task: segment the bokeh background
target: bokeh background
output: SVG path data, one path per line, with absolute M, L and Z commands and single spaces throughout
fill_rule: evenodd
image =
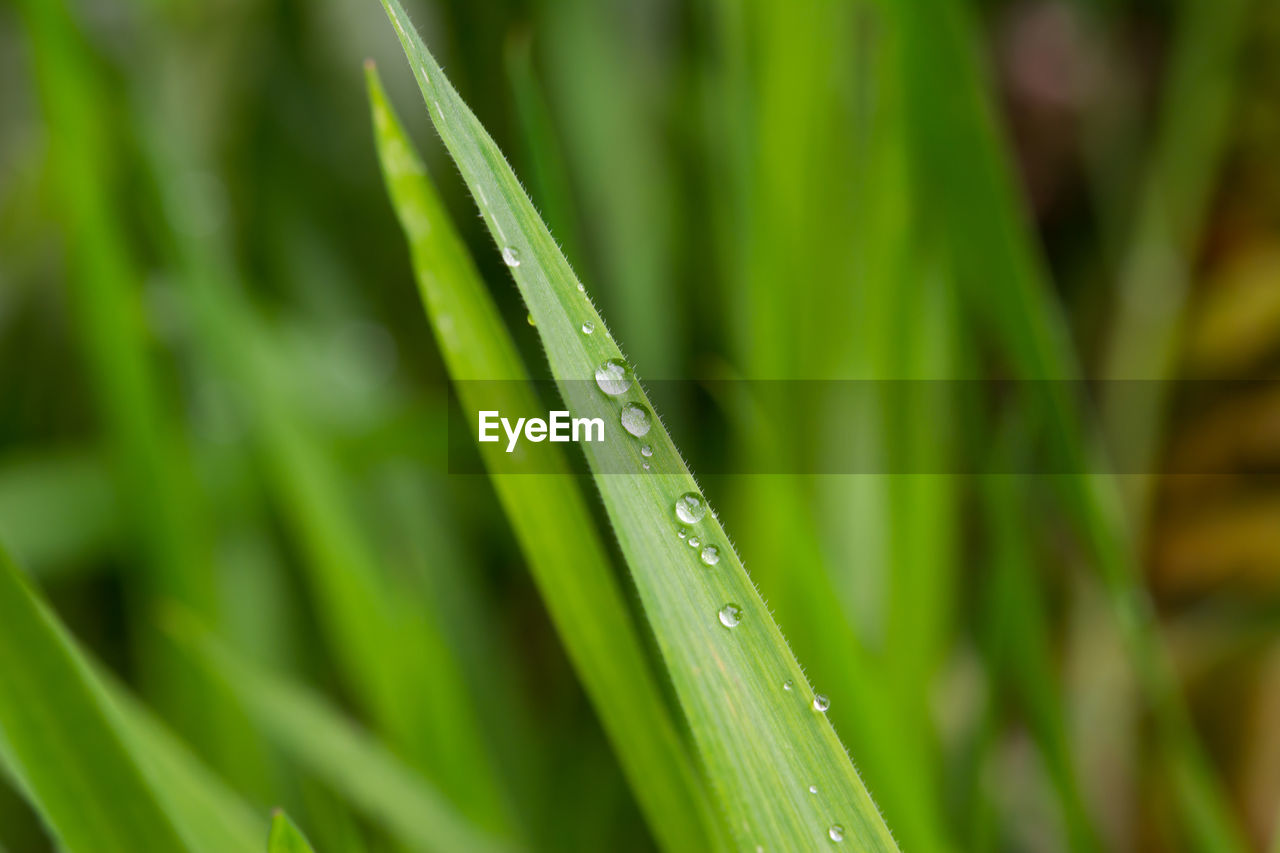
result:
M 1194 845 L 1167 761 L 1168 719 L 1185 721 L 1203 777 L 1250 848 L 1271 848 L 1280 806 L 1280 392 L 1270 382 L 1280 361 L 1280 6 L 1267 0 L 1082 0 L 917 4 L 902 0 L 416 1 L 405 4 L 454 83 L 507 155 L 643 378 L 895 380 L 854 410 L 802 394 L 785 440 L 762 443 L 745 416 L 672 397 L 661 413 L 696 473 L 701 458 L 732 471 L 734 454 L 807 457 L 795 470 L 820 470 L 825 447 L 868 446 L 882 471 L 858 476 L 709 477 L 703 484 L 800 659 L 833 702 L 831 716 L 905 850 L 1183 850 Z M 287 805 L 321 850 L 399 849 L 380 825 L 253 725 L 228 696 L 209 698 L 161 624 L 174 601 L 257 666 L 323 695 L 466 808 L 487 777 L 540 848 L 646 850 L 653 845 L 484 478 L 446 472 L 447 377 L 424 318 L 373 151 L 361 62 L 374 57 L 529 364 L 546 373 L 534 329 L 427 117 L 384 14 L 375 0 L 8 0 L 0 5 L 0 535 L 78 638 L 256 806 Z M 1019 455 L 1042 440 L 1070 458 L 1101 432 L 1144 461 L 1117 479 L 1105 513 Z M 899 380 L 1080 378 L 1088 389 L 1081 430 L 1053 425 L 1053 399 L 1001 394 L 1000 385 Z M 0 848 L 52 849 L 33 812 L 0 780 Z M 211 280 L 234 308 L 232 323 L 211 322 L 192 280 Z M 227 349 L 253 351 L 254 378 L 228 370 Z

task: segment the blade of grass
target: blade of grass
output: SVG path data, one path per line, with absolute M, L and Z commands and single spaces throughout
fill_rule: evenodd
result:
M 13 768 L 61 846 L 72 853 L 123 853 L 189 849 L 112 723 L 106 703 L 62 627 L 0 547 L 0 672 L 0 736 Z
M 924 290 L 937 302 L 936 276 L 919 275 L 918 248 L 908 248 L 906 173 L 895 56 L 862 6 L 830 3 L 797 11 L 771 3 L 708 3 L 717 40 L 709 59 L 707 172 L 718 176 L 709 189 L 722 204 L 713 220 L 733 225 L 717 237 L 725 283 L 720 302 L 736 312 L 737 360 L 748 375 L 815 378 L 900 379 L 930 370 L 928 344 L 946 340 L 947 311 L 920 309 Z M 725 517 L 739 520 L 743 550 L 754 555 L 753 577 L 812 678 L 833 686 L 831 717 L 859 761 L 859 769 L 905 848 L 941 850 L 949 833 L 927 695 L 947 632 L 947 582 L 945 486 L 935 479 L 869 476 L 732 477 Z M 846 454 L 852 443 L 878 460 L 900 453 L 918 464 L 943 450 L 932 434 L 918 446 L 888 440 L 900 423 L 912 424 L 906 393 L 917 385 L 887 382 L 858 402 L 797 394 L 792 422 L 775 426 L 817 437 L 810 448 L 791 448 L 776 435 L 747 437 L 740 452 L 747 470 L 758 459 L 808 451 L 817 461 Z M 913 532 L 930 524 L 930 537 Z
M 1099 839 L 1081 793 L 1080 778 L 1071 751 L 1062 698 L 1049 674 L 1054 671 L 1047 624 L 1037 578 L 1032 574 L 1036 561 L 1021 512 L 1028 503 L 1029 484 L 1020 475 L 997 473 L 982 477 L 983 509 L 993 542 L 992 576 L 986 580 L 987 615 L 984 619 L 985 638 L 996 675 L 1010 683 L 1042 754 L 1046 768 L 1057 790 L 1072 851 L 1100 850 Z M 1010 469 L 1000 465 L 993 470 L 1003 472 Z
M 306 838 L 282 810 L 278 810 L 274 813 L 268 842 L 268 853 L 315 853 Z
M 147 594 L 170 596 L 199 610 L 217 625 L 220 597 L 211 557 L 212 539 L 188 448 L 182 439 L 153 368 L 138 286 L 141 276 L 130 256 L 130 240 L 110 193 L 119 167 L 110 140 L 110 101 L 68 9 L 61 1 L 20 3 L 31 39 L 61 210 L 71 262 L 67 277 L 72 306 L 104 427 L 110 439 L 115 478 L 131 530 L 141 544 L 144 583 L 136 586 L 134 608 L 145 614 Z M 145 629 L 134 640 L 146 688 L 216 765 L 241 778 L 256 773 L 258 755 L 237 737 L 233 719 L 223 714 L 221 698 L 175 666 L 169 650 L 144 632 L 149 620 L 136 620 Z
M 551 115 L 533 60 L 532 35 L 526 31 L 509 34 L 504 51 L 504 64 L 530 169 L 533 192 L 546 219 L 568 257 L 580 261 L 584 259 L 581 236 L 567 169 Z
M 807 687 L 804 676 L 713 513 L 701 515 L 693 524 L 705 541 L 721 549 L 723 557 L 710 573 L 675 532 L 677 501 L 698 489 L 661 422 L 652 416 L 648 439 L 659 467 L 676 473 L 603 475 L 601 466 L 620 452 L 612 442 L 585 444 L 584 449 L 705 765 L 709 783 L 726 815 L 735 841 L 742 846 L 787 847 L 847 838 L 862 850 L 896 850 L 896 846 L 826 716 L 815 709 L 823 704 Z M 598 365 L 621 354 L 577 280 L 496 146 L 445 78 L 396 0 L 384 0 L 435 124 L 504 254 L 519 261 L 511 272 L 534 319 L 567 407 L 577 416 L 602 417 L 616 426 L 619 403 L 589 384 Z M 652 410 L 643 391 L 636 385 L 624 398 Z M 600 334 L 584 335 L 578 331 L 584 322 L 592 322 Z
M 265 825 L 247 804 L 207 767 L 143 705 L 68 637 L 68 649 L 76 665 L 84 672 L 87 685 L 107 721 L 117 733 L 165 812 L 170 817 L 194 853 L 231 853 L 255 847 L 265 830 Z M 16 772 L 17 766 L 11 754 L 6 751 L 0 764 L 6 772 Z M 27 782 L 20 776 L 14 780 L 34 800 Z M 53 624 L 54 628 L 65 636 L 60 626 Z
M 925 8 L 906 0 L 884 3 L 902 33 L 914 166 L 928 199 L 926 225 L 944 235 L 963 300 L 980 325 L 993 329 L 1018 378 L 1029 381 L 1034 405 L 1049 433 L 1057 462 L 1070 474 L 1053 478 L 1091 553 L 1124 636 L 1128 656 L 1156 719 L 1158 741 L 1175 786 L 1185 827 L 1200 849 L 1220 851 L 1245 849 L 1218 783 L 1196 738 L 1139 578 L 1136 547 L 1125 524 L 1115 483 L 1107 476 L 1089 440 L 1084 418 L 1065 380 L 1077 379 L 1078 369 L 1064 325 L 1052 299 L 1046 269 L 1022 210 L 973 49 L 968 11 L 961 0 L 951 0 Z M 946 90 L 952 95 L 940 103 L 935 93 Z
M 1103 373 L 1109 381 L 1101 405 L 1107 437 L 1145 466 L 1153 463 L 1166 396 L 1163 383 L 1175 371 L 1180 328 L 1189 293 L 1195 257 L 1234 102 L 1235 74 L 1250 4 L 1247 0 L 1226 0 L 1210 5 L 1194 2 L 1180 2 L 1170 66 L 1136 226 L 1120 268 L 1117 298 Z M 1126 478 L 1132 519 L 1144 526 L 1150 477 Z M 1149 380 L 1149 390 L 1135 396 L 1124 379 Z
M 443 635 L 430 601 L 408 595 L 382 567 L 382 558 L 350 507 L 340 472 L 330 453 L 291 403 L 290 386 L 277 350 L 239 292 L 230 253 L 190 223 L 190 206 L 175 176 L 188 173 L 178 129 L 167 129 L 153 116 L 144 121 L 143 143 L 169 229 L 168 240 L 184 291 L 190 300 L 200 341 L 234 388 L 254 430 L 276 499 L 304 555 L 305 578 L 316 601 L 324 634 L 345 678 L 379 728 L 471 815 L 495 829 L 509 824 L 500 784 L 477 726 L 472 694 Z
M 218 777 L 148 709 L 126 690 L 99 671 L 96 678 L 110 700 L 117 728 L 167 812 L 171 814 L 194 853 L 232 853 L 249 849 L 257 845 L 265 829 L 265 821 Z
M 672 275 L 674 240 L 681 211 L 674 199 L 672 169 L 660 135 L 654 132 L 663 81 L 658 73 L 639 74 L 644 67 L 627 26 L 644 17 L 646 6 L 635 7 L 631 19 L 621 14 L 623 8 L 588 0 L 558 0 L 539 4 L 539 32 L 545 44 L 550 95 L 562 118 L 570 167 L 576 171 L 585 226 L 590 227 L 603 274 L 599 297 L 617 310 L 620 331 L 659 377 L 672 378 L 680 355 L 671 342 L 682 340 L 683 315 Z
M 704 846 L 720 832 L 651 672 L 583 497 L 570 477 L 522 472 L 521 457 L 504 454 L 493 444 L 480 446 L 495 488 L 566 649 L 594 705 L 655 836 L 672 850 Z M 520 380 L 528 377 L 522 361 L 424 170 L 387 101 L 372 65 L 368 66 L 368 81 L 375 133 L 388 190 L 408 238 L 422 297 L 449 371 L 455 380 Z M 517 382 L 471 383 L 458 387 L 470 406 L 482 396 L 490 397 L 478 408 L 535 411 L 532 393 Z
M 166 627 L 200 665 L 226 682 L 253 719 L 277 745 L 367 815 L 375 819 L 412 848 L 435 851 L 462 850 L 493 853 L 509 849 L 508 843 L 485 832 L 459 814 L 440 792 L 389 753 L 381 744 L 352 724 L 318 698 L 279 675 L 263 671 L 236 656 L 185 613 L 176 610 L 166 614 Z
M 28 453 L 7 459 L 0 466 L 0 539 L 7 543 L 14 556 L 38 576 L 44 578 L 79 566 L 108 548 L 114 541 L 122 524 L 115 487 L 105 460 L 87 448 L 66 448 Z

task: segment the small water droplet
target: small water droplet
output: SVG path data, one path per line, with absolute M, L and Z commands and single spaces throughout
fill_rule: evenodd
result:
M 679 529 L 677 534 L 680 539 L 685 539 L 688 534 L 687 530 L 683 528 Z
M 578 281 L 577 288 L 579 292 L 585 292 L 585 287 L 583 283 L 579 282 Z
M 640 451 L 641 455 L 647 457 L 651 457 L 653 453 L 651 446 L 646 444 L 641 447 Z
M 713 545 L 707 545 L 701 552 L 701 561 L 708 566 L 714 566 L 720 561 L 720 553 L 717 547 Z
M 733 604 L 726 604 L 719 612 L 718 616 L 721 623 L 727 628 L 734 628 L 740 623 L 742 616 L 741 608 Z
M 817 787 L 814 785 L 810 785 L 808 789 L 811 794 L 815 794 L 816 795 L 818 791 Z
M 622 407 L 620 414 L 620 421 L 625 430 L 633 436 L 640 437 L 646 434 L 650 429 L 651 424 L 648 410 L 636 403 L 628 403 Z
M 583 323 L 581 327 L 583 334 L 589 335 L 593 333 L 595 328 L 594 323 L 589 321 Z
M 813 706 L 815 710 L 825 713 L 830 708 L 830 700 L 826 695 L 820 694 L 815 694 L 813 701 Z
M 536 324 L 532 314 L 528 313 L 526 319 L 529 326 L 535 326 Z
M 786 680 L 783 684 L 783 688 L 785 691 L 789 691 L 793 690 L 794 684 L 792 680 Z
M 694 524 L 702 520 L 706 513 L 706 506 L 700 495 L 690 492 L 678 497 L 675 507 L 676 514 L 680 520 L 688 524 Z
M 595 371 L 595 377 L 598 385 L 607 395 L 616 396 L 625 393 L 630 386 L 632 381 L 626 364 L 620 359 L 610 359 L 601 364 Z
M 505 264 L 509 267 L 514 268 L 520 266 L 521 260 L 519 251 L 513 247 L 507 246 L 502 249 L 502 257 Z
M 650 463 L 646 462 L 643 462 L 642 465 L 643 470 L 650 470 Z
M 701 541 L 697 536 L 693 536 L 688 539 L 688 545 L 692 548 L 697 548 L 701 545 Z
M 832 841 L 839 842 L 843 841 L 844 837 L 844 830 L 842 826 L 838 825 L 833 825 L 828 829 L 828 834 Z

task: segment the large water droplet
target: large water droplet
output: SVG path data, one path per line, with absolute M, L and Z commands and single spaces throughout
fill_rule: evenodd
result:
M 513 247 L 507 246 L 502 249 L 502 257 L 505 264 L 509 267 L 514 268 L 520 266 L 521 260 L 519 251 Z
M 595 371 L 595 377 L 598 385 L 606 394 L 617 396 L 626 392 L 631 385 L 632 381 L 626 364 L 620 359 L 610 359 L 601 364 Z
M 740 623 L 742 616 L 742 612 L 741 608 L 734 604 L 725 604 L 718 613 L 719 621 L 727 628 L 734 628 Z
M 688 524 L 694 524 L 700 521 L 706 514 L 706 506 L 700 495 L 690 492 L 679 497 L 676 502 L 675 509 L 677 517 L 682 521 Z
M 587 321 L 582 324 L 581 329 L 583 334 L 590 335 L 593 333 L 595 328 L 594 323 Z
M 815 710 L 826 713 L 830 706 L 830 700 L 826 695 L 820 694 L 815 694 L 813 701 L 813 706 Z
M 702 549 L 700 556 L 703 563 L 708 566 L 714 566 L 720 561 L 720 553 L 718 548 L 713 545 L 708 545 Z
M 648 410 L 636 403 L 628 403 L 622 407 L 620 414 L 620 421 L 625 430 L 635 437 L 642 437 L 650 430 L 651 422 Z
M 828 834 L 832 841 L 837 842 L 843 841 L 844 837 L 844 831 L 843 827 L 837 824 L 830 827 L 828 831 Z

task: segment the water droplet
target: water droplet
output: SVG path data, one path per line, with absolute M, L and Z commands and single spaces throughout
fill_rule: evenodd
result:
M 677 499 L 675 507 L 676 514 L 680 520 L 688 524 L 694 524 L 702 520 L 706 513 L 706 506 L 700 495 L 690 492 L 683 495 Z
M 814 785 L 810 785 L 808 789 L 811 794 L 815 794 L 816 795 L 818 791 L 817 787 Z
M 714 566 L 720 561 L 720 553 L 718 548 L 713 545 L 707 545 L 701 552 L 701 561 L 708 566 Z
M 679 529 L 677 534 L 680 539 L 685 539 L 688 534 L 687 530 L 683 528 Z
M 646 462 L 643 462 L 642 465 L 643 470 L 649 470 L 650 468 L 650 463 Z
M 502 257 L 505 264 L 509 267 L 514 268 L 520 266 L 521 260 L 519 251 L 513 247 L 507 246 L 502 249 Z
M 625 393 L 630 386 L 632 381 L 625 363 L 620 359 L 611 359 L 601 364 L 596 370 L 595 377 L 598 385 L 607 395 L 616 396 Z
M 641 447 L 640 451 L 642 456 L 651 457 L 653 453 L 651 446 L 646 444 Z
M 579 292 L 585 292 L 585 287 L 583 283 L 579 282 L 578 281 L 577 288 Z
M 529 326 L 535 326 L 536 324 L 532 314 L 528 313 L 526 319 Z
M 692 548 L 698 548 L 701 544 L 701 540 L 695 536 L 691 536 L 688 541 L 688 545 Z
M 583 334 L 589 335 L 593 333 L 595 328 L 594 323 L 589 321 L 583 323 L 581 327 Z
M 648 410 L 636 403 L 628 403 L 621 408 L 620 417 L 621 424 L 627 432 L 636 437 L 640 437 L 646 434 L 650 429 L 651 424 Z
M 839 842 L 843 841 L 844 837 L 844 830 L 842 826 L 838 825 L 833 825 L 828 829 L 828 834 L 832 841 Z
M 727 628 L 731 628 L 735 627 L 740 623 L 742 616 L 741 608 L 733 604 L 726 604 L 719 612 L 718 616 L 721 623 Z
M 826 695 L 820 694 L 815 694 L 813 701 L 813 706 L 815 710 L 826 713 L 830 706 L 830 700 Z
M 783 685 L 783 689 L 786 691 L 790 691 L 793 690 L 794 684 L 792 680 L 786 680 Z

